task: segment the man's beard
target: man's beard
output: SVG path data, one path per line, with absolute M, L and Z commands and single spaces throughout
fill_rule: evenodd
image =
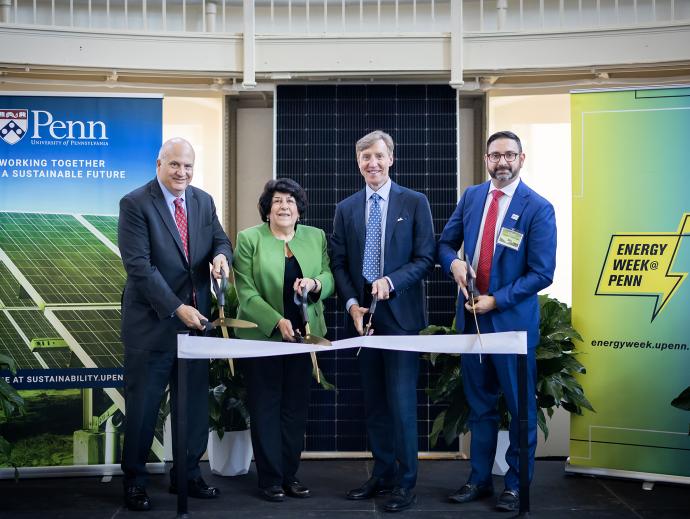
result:
M 504 168 L 498 169 L 498 168 L 492 171 L 489 171 L 491 178 L 501 181 L 511 180 L 515 178 L 518 172 L 513 170 L 512 168 Z

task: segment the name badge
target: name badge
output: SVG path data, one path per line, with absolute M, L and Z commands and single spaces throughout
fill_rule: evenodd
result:
M 500 231 L 497 243 L 504 246 L 517 251 L 520 245 L 523 238 L 523 234 L 515 230 L 502 227 Z

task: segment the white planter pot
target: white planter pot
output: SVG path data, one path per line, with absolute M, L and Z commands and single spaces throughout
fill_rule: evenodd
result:
M 249 429 L 242 431 L 237 431 L 225 432 L 221 440 L 215 431 L 209 432 L 208 455 L 210 467 L 213 474 L 225 476 L 233 476 L 246 474 L 248 472 L 253 454 L 251 441 L 250 430 Z
M 504 430 L 499 430 L 498 432 L 496 454 L 492 470 L 492 474 L 500 476 L 504 476 L 507 472 L 509 467 L 508 466 L 505 456 L 509 446 L 509 432 Z

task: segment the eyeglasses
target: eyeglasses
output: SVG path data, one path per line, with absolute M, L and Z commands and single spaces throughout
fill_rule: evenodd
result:
M 515 152 L 509 151 L 510 152 L 502 153 L 494 152 L 486 155 L 491 163 L 496 163 L 500 162 L 502 156 L 505 158 L 506 162 L 511 162 L 515 161 L 519 154 Z

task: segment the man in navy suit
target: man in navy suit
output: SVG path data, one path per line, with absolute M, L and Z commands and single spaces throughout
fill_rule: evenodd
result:
M 551 284 L 555 267 L 556 231 L 554 210 L 551 204 L 520 180 L 519 173 L 525 159 L 520 139 L 513 132 L 503 131 L 489 136 L 485 160 L 491 181 L 467 189 L 442 233 L 438 249 L 439 259 L 443 269 L 453 277 L 460 290 L 455 327 L 465 333 L 477 333 L 467 290 L 467 273 L 476 274 L 476 284 L 480 295 L 474 299 L 480 333 L 527 330 L 528 344 L 528 392 L 536 396 L 536 372 L 535 349 L 539 341 L 539 315 L 538 292 Z M 453 502 L 464 503 L 493 495 L 491 471 L 495 455 L 499 416 L 497 405 L 499 394 L 503 392 L 511 416 L 509 448 L 506 457 L 509 468 L 504 480 L 505 488 L 496 505 L 497 510 L 511 511 L 519 509 L 519 423 L 517 417 L 517 356 L 507 354 L 487 355 L 465 354 L 461 360 L 464 389 L 470 406 L 471 456 L 471 472 L 467 483 L 448 498 Z M 537 437 L 536 400 L 535 396 L 528 400 L 528 418 L 529 478 L 532 478 Z M 471 266 L 459 258 L 457 252 L 464 243 L 465 257 L 471 258 Z
M 366 182 L 365 188 L 339 203 L 336 208 L 331 245 L 331 265 L 339 296 L 347 306 L 346 327 L 350 336 L 363 333 L 363 322 L 373 298 L 378 299 L 373 319 L 373 327 L 378 335 L 415 335 L 427 325 L 423 280 L 434 265 L 435 244 L 432 218 L 428 200 L 424 195 L 400 186 L 390 180 L 389 170 L 393 163 L 394 142 L 389 135 L 381 131 L 375 131 L 361 138 L 356 144 L 356 157 L 359 169 Z M 375 461 L 372 477 L 361 486 L 348 492 L 347 499 L 360 500 L 383 494 L 392 495 L 383 508 L 388 511 L 399 511 L 412 505 L 416 499 L 414 492 L 417 474 L 418 437 L 417 432 L 416 389 L 419 367 L 419 354 L 412 352 L 363 349 L 359 357 L 369 442 Z
M 159 409 L 166 386 L 170 383 L 173 420 L 173 442 L 176 437 L 175 422 L 176 407 L 177 335 L 178 331 L 203 329 L 202 320 L 210 317 L 210 265 L 215 278 L 220 278 L 221 267 L 227 275 L 232 254 L 231 245 L 218 220 L 212 198 L 205 192 L 189 185 L 192 180 L 195 156 L 191 144 L 177 137 L 164 143 L 158 153 L 156 178 L 121 198 L 118 231 L 118 243 L 127 277 L 122 300 L 122 324 L 121 335 L 125 351 L 124 366 L 126 413 L 122 463 L 125 505 L 132 510 L 149 510 L 151 506 L 145 487 L 147 478 L 146 463 L 153 439 Z M 189 496 L 201 498 L 212 498 L 218 496 L 218 489 L 208 486 L 201 477 L 198 462 L 205 451 L 208 437 L 208 360 L 189 361 L 187 405 L 188 445 L 187 473 Z M 177 492 L 174 483 L 169 491 Z

